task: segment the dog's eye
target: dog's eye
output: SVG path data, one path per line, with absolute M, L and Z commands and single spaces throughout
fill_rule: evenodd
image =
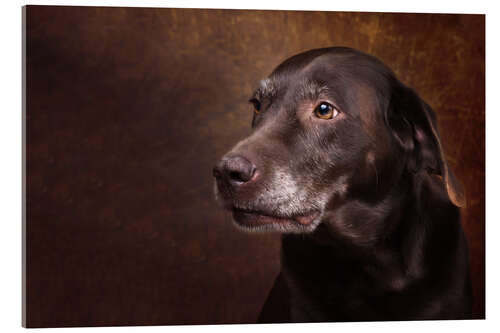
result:
M 338 111 L 335 107 L 328 103 L 324 102 L 322 102 L 315 108 L 314 112 L 317 117 L 323 119 L 331 119 L 337 116 L 339 112 Z
M 249 101 L 249 102 L 253 104 L 254 108 L 254 112 L 257 114 L 259 114 L 260 113 L 261 105 L 260 101 L 255 98 L 254 98 Z

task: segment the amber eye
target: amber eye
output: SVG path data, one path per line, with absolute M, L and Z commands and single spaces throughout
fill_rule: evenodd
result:
M 260 101 L 255 98 L 254 98 L 249 101 L 249 102 L 253 104 L 254 108 L 254 112 L 257 114 L 259 114 L 260 113 L 261 105 Z
M 337 116 L 339 112 L 338 111 L 335 107 L 330 104 L 325 102 L 322 102 L 315 108 L 314 112 L 317 117 L 323 119 L 331 119 Z

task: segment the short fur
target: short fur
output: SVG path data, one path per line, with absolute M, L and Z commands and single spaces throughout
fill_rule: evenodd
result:
M 251 100 L 259 110 L 254 116 L 252 134 L 237 144 L 215 167 L 216 194 L 223 207 L 233 211 L 235 223 L 245 230 L 282 232 L 281 271 L 260 316 L 260 322 L 292 322 L 446 319 L 469 318 L 471 308 L 471 290 L 467 244 L 461 224 L 459 207 L 465 205 L 465 195 L 445 162 L 433 110 L 412 90 L 402 84 L 388 68 L 374 57 L 349 48 L 335 47 L 309 51 L 293 56 L 277 67 L 252 96 Z M 340 112 L 333 119 L 321 119 L 315 116 L 314 109 L 321 102 L 329 102 Z

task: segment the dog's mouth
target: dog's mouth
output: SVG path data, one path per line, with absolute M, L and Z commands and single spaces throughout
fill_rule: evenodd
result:
M 235 222 L 242 226 L 247 227 L 257 227 L 267 225 L 299 225 L 305 227 L 311 225 L 316 218 L 320 215 L 320 211 L 314 210 L 309 212 L 288 217 L 283 216 L 271 215 L 264 212 L 258 211 L 246 210 L 237 208 L 233 208 L 233 218 Z

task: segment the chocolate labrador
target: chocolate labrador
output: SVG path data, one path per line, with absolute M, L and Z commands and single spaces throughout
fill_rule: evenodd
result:
M 268 78 L 264 79 L 250 100 L 255 109 L 251 135 L 240 142 L 222 158 L 213 170 L 216 181 L 216 196 L 219 202 L 232 213 L 235 224 L 240 228 L 249 231 L 266 231 L 282 233 L 281 271 L 260 314 L 259 322 L 295 322 L 450 319 L 468 318 L 471 308 L 471 289 L 467 243 L 460 221 L 460 207 L 466 205 L 463 191 L 447 165 L 440 141 L 434 112 L 415 92 L 400 82 L 391 70 L 374 57 L 349 48 L 334 47 L 308 51 L 291 57 L 278 66 Z

